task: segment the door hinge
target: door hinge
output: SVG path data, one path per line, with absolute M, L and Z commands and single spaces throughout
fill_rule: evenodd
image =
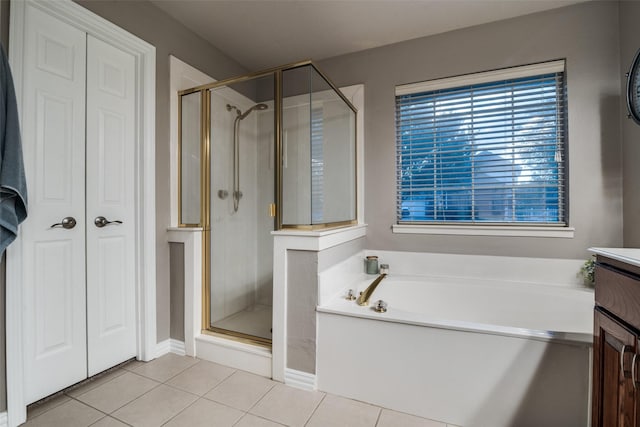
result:
M 271 217 L 275 217 L 276 215 L 276 205 L 274 203 L 270 203 L 269 206 L 269 216 Z

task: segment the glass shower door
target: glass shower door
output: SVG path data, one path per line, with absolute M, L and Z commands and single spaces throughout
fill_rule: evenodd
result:
M 268 76 L 210 90 L 211 123 L 210 127 L 211 171 L 210 219 L 210 330 L 264 343 L 271 343 L 272 311 L 272 286 L 273 242 L 271 233 L 274 229 L 273 207 L 275 202 L 275 153 L 273 99 L 273 76 Z

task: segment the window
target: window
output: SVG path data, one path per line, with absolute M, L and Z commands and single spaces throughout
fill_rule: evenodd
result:
M 396 87 L 397 224 L 478 224 L 567 226 L 567 217 L 565 184 L 566 176 L 566 124 L 564 60 Z
M 322 107 L 316 107 L 311 109 L 311 207 L 311 216 L 312 224 L 318 224 L 323 222 L 324 214 L 324 152 L 323 154 L 324 138 L 323 126 L 324 120 L 324 112 Z

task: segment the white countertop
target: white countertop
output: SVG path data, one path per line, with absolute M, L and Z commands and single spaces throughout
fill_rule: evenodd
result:
M 623 262 L 640 267 L 640 248 L 589 248 L 589 252 L 590 251 L 594 253 L 600 255 Z

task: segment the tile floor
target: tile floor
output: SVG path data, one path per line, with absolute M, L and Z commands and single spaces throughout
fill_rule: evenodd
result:
M 271 340 L 272 336 L 271 332 L 273 312 L 272 306 L 260 304 L 257 304 L 248 308 L 235 313 L 220 320 L 213 321 L 212 326 L 218 328 L 234 331 L 249 335 L 265 338 Z
M 356 401 L 324 393 L 299 390 L 259 376 L 213 363 L 193 358 L 169 354 L 148 363 L 134 361 L 97 377 L 86 383 L 68 390 L 42 402 L 29 406 L 26 427 L 111 427 L 134 426 L 146 427 L 165 426 L 175 427 L 226 426 L 250 427 L 304 426 L 315 427 L 350 426 L 375 427 L 452 427 L 442 423 L 412 416 Z

